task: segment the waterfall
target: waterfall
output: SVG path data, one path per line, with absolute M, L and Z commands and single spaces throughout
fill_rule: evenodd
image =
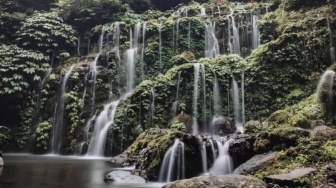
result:
M 104 32 L 104 28 L 102 28 L 101 36 L 100 37 L 98 43 L 98 52 L 95 57 L 94 61 L 90 63 L 90 67 L 91 77 L 93 83 L 92 92 L 92 111 L 94 111 L 95 107 L 96 84 L 97 75 L 98 73 L 97 68 L 97 64 L 99 57 L 100 56 L 103 44 Z
M 335 72 L 331 70 L 327 70 L 322 76 L 318 84 L 317 91 L 317 96 L 320 102 L 325 105 L 327 112 L 331 112 L 333 109 L 334 108 L 333 103 L 333 88 L 335 77 Z
M 203 6 L 201 9 L 201 16 L 208 16 L 206 14 L 206 10 Z
M 231 18 L 231 23 L 229 24 L 229 28 L 230 26 L 233 27 L 228 29 L 231 30 L 232 28 L 232 36 L 229 36 L 229 40 L 231 38 L 233 38 L 232 43 L 230 42 L 232 46 L 232 48 L 230 48 L 230 52 L 231 54 L 235 54 L 240 55 L 240 47 L 239 32 L 236 26 L 235 19 L 234 17 L 230 15 L 229 18 Z M 229 34 L 231 33 L 230 31 Z
M 183 179 L 185 178 L 185 164 L 184 143 L 178 139 L 175 139 L 173 146 L 170 147 L 165 154 L 160 170 L 159 179 L 160 182 L 169 182 L 174 180 Z
M 104 152 L 106 139 L 107 132 L 110 125 L 113 124 L 116 110 L 119 103 L 119 100 L 117 100 L 105 105 L 103 110 L 99 115 L 94 125 L 94 131 L 90 142 L 88 151 L 88 155 L 93 156 L 104 156 Z
M 212 153 L 213 161 L 214 163 L 217 157 L 216 152 L 213 141 L 212 139 L 209 139 L 210 144 Z
M 246 73 L 242 72 L 242 77 L 241 75 L 242 79 L 241 84 L 241 89 L 242 97 L 241 95 L 242 101 L 242 123 L 244 126 L 245 122 L 245 89 L 244 84 L 245 80 L 244 82 L 245 78 L 245 74 Z
M 233 77 L 232 82 L 232 97 L 234 109 L 234 115 L 235 125 L 237 129 L 237 132 L 243 133 L 243 126 L 241 114 L 239 110 L 240 110 L 239 103 L 239 92 L 238 85 L 235 79 Z
M 258 27 L 258 23 L 259 19 L 257 15 L 253 15 L 252 18 L 252 45 L 253 49 L 256 49 L 260 44 L 260 32 Z
M 141 51 L 142 49 L 141 56 L 141 72 L 142 80 L 145 80 L 144 66 L 145 62 L 144 63 L 145 50 L 145 46 L 146 34 L 146 30 L 147 22 L 143 22 L 142 39 L 142 46 Z
M 332 29 L 331 28 L 329 18 L 327 18 L 327 22 L 329 34 L 330 46 L 330 51 L 331 63 L 336 63 L 335 56 L 335 49 L 333 45 Z
M 229 154 L 229 151 L 228 153 L 230 143 L 232 140 L 230 139 L 229 141 L 225 142 L 224 146 L 220 141 L 217 141 L 217 145 L 219 150 L 219 155 L 217 159 L 215 161 L 212 168 L 210 169 L 210 173 L 214 175 L 220 175 L 229 174 L 233 172 L 233 164 L 232 159 Z
M 135 86 L 135 61 L 137 48 L 134 48 L 126 50 L 126 57 L 127 75 L 127 93 L 131 91 L 132 91 Z
M 219 50 L 219 46 L 218 41 L 215 34 L 216 23 L 215 22 L 213 23 L 205 24 L 205 57 L 215 58 L 216 57 L 220 54 Z
M 159 20 L 159 68 L 161 72 L 162 70 L 162 20 Z
M 206 173 L 207 171 L 207 157 L 206 146 L 206 142 L 201 140 L 200 138 L 201 147 L 200 145 L 200 149 L 201 153 L 202 165 L 203 173 Z
M 196 63 L 195 65 L 194 63 L 194 75 L 193 98 L 193 118 L 192 133 L 193 135 L 197 135 L 199 131 L 198 127 L 197 118 L 198 114 L 197 110 L 198 104 L 198 85 L 199 75 L 200 67 L 200 63 Z
M 72 65 L 68 70 L 64 76 L 61 82 L 57 97 L 57 102 L 55 108 L 54 115 L 54 119 L 52 129 L 51 148 L 51 152 L 56 154 L 60 153 L 63 135 L 63 126 L 64 106 L 64 97 L 66 90 L 66 86 L 68 79 L 70 76 L 75 66 L 76 65 Z
M 178 48 L 177 50 L 178 47 L 179 37 L 179 29 L 180 19 L 177 19 L 176 22 L 176 36 L 175 47 L 178 52 Z
M 188 50 L 190 50 L 191 46 L 191 23 L 189 20 L 188 27 Z
M 151 126 L 154 127 L 154 123 L 155 107 L 155 91 L 153 87 L 151 89 L 151 103 L 150 112 Z
M 206 98 L 206 80 L 205 69 L 204 64 L 201 64 L 202 81 L 203 98 L 202 103 L 202 110 L 203 114 L 202 112 L 203 118 L 203 128 L 206 129 L 207 119 L 207 115 Z
M 177 115 L 179 96 L 179 91 L 181 75 L 181 71 L 178 72 L 177 86 L 176 95 L 175 102 L 173 103 L 172 110 L 173 118 Z
M 213 94 L 213 103 L 214 101 L 213 105 L 214 115 L 219 115 L 220 113 L 220 106 L 221 102 L 220 99 L 220 95 L 219 86 L 216 73 L 214 73 L 214 77 Z

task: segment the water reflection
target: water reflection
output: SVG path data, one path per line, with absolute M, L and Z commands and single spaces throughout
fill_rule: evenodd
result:
M 155 183 L 139 184 L 109 184 L 104 182 L 103 180 L 106 174 L 114 170 L 116 166 L 109 162 L 109 158 L 81 158 L 72 156 L 68 157 L 51 155 L 44 156 L 26 155 L 4 155 L 5 166 L 0 169 L 0 187 L 11 188 L 64 188 L 121 188 L 148 188 L 150 187 L 157 188 L 162 186 L 162 184 Z

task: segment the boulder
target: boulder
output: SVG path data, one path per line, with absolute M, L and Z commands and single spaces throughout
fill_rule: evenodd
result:
M 105 176 L 104 181 L 108 182 L 125 183 L 146 183 L 146 180 L 140 176 L 132 175 L 131 172 L 127 171 L 114 171 L 109 173 Z
M 262 166 L 264 165 L 269 161 L 273 159 L 277 156 L 278 152 L 270 152 L 272 153 L 257 155 L 253 157 L 235 169 L 233 173 L 235 174 L 239 174 L 246 175 L 257 170 Z
M 254 148 L 253 150 L 254 143 L 256 139 L 256 135 L 250 134 L 252 135 L 235 135 L 229 138 L 233 138 L 233 141 L 230 142 L 229 151 L 230 156 L 231 156 L 233 161 L 234 167 L 237 167 L 248 160 L 255 155 Z
M 217 187 L 219 188 L 223 187 L 228 188 L 248 188 L 252 187 L 257 188 L 266 188 L 266 184 L 262 181 L 258 179 L 251 177 L 239 175 L 235 175 L 231 174 L 230 175 L 212 176 L 201 176 L 190 179 L 181 180 L 169 183 L 163 186 L 162 188 L 213 188 Z
M 317 139 L 328 140 L 336 140 L 336 129 L 330 128 L 332 127 L 324 126 L 318 126 L 316 127 L 315 127 L 311 134 L 312 137 Z
M 298 180 L 308 176 L 312 174 L 318 170 L 314 168 L 302 168 L 300 169 L 296 169 L 286 174 L 279 174 L 267 176 L 264 179 L 266 183 L 271 184 L 276 184 L 282 187 L 289 187 L 306 186 L 306 183 Z
M 215 133 L 224 134 L 231 134 L 235 132 L 236 130 L 235 124 L 233 118 L 217 115 L 215 116 L 214 116 L 211 122 L 211 128 Z
M 336 179 L 336 164 L 330 163 L 331 164 L 327 164 L 325 168 L 326 169 L 327 179 L 330 180 L 334 181 L 335 183 Z
M 111 163 L 119 165 L 121 165 L 127 162 L 129 158 L 128 157 L 126 153 L 121 153 L 123 154 L 120 154 L 116 156 L 111 159 Z

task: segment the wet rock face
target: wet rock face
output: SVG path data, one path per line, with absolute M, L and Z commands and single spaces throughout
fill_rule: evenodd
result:
M 246 162 L 242 164 L 238 167 L 235 169 L 233 173 L 236 174 L 246 175 L 251 173 L 257 170 L 264 165 L 269 161 L 273 159 L 277 156 L 278 152 L 272 152 L 272 153 L 257 155 L 253 157 Z
M 187 188 L 212 188 L 216 187 L 235 188 L 249 188 L 251 187 L 266 188 L 266 184 L 262 181 L 251 177 L 239 175 L 224 175 L 220 176 L 202 176 L 190 179 L 182 180 L 177 181 L 169 183 L 161 188 L 182 188 L 180 187 Z
M 144 178 L 134 175 L 130 174 L 132 173 L 128 171 L 114 171 L 109 173 L 105 176 L 104 181 L 107 182 L 124 183 L 146 183 L 146 180 Z
M 239 165 L 243 163 L 249 159 L 254 156 L 255 153 L 253 149 L 253 146 L 256 139 L 256 136 L 254 135 L 237 135 L 233 137 L 234 140 L 230 143 L 229 152 L 230 156 L 231 156 L 233 161 L 234 167 L 238 167 Z
M 318 171 L 314 168 L 303 168 L 301 169 L 296 169 L 286 174 L 283 174 L 271 175 L 264 178 L 266 182 L 270 184 L 270 183 L 278 185 L 282 187 L 295 187 L 308 185 L 304 182 L 297 181 L 298 179 L 306 177 L 313 174 L 314 173 Z

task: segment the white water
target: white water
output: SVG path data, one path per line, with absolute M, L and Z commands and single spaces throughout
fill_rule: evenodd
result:
M 176 24 L 176 36 L 175 47 L 176 51 L 179 45 L 179 29 L 180 19 L 177 19 L 176 22 L 175 26 Z
M 155 90 L 152 86 L 151 91 L 151 107 L 150 112 L 151 112 L 150 116 L 151 122 L 151 126 L 154 127 L 154 123 L 155 111 Z
M 219 86 L 216 73 L 214 73 L 214 77 L 213 94 L 213 103 L 214 101 L 213 105 L 214 115 L 219 115 L 220 113 L 221 108 L 220 105 L 221 104 L 220 99 L 220 95 Z
M 173 146 L 170 147 L 165 154 L 160 170 L 159 179 L 160 182 L 169 182 L 173 180 L 184 179 L 185 177 L 185 164 L 184 143 L 178 139 L 175 139 Z
M 231 27 L 233 27 L 228 29 L 232 29 L 232 33 L 233 35 L 229 37 L 232 37 L 233 38 L 232 43 L 232 51 L 230 51 L 231 54 L 235 54 L 240 55 L 240 47 L 239 32 L 236 26 L 235 19 L 233 16 L 229 16 L 231 19 Z
M 330 21 L 328 17 L 327 19 L 327 23 L 329 34 L 330 47 L 330 51 L 331 63 L 336 63 L 335 56 L 335 49 L 333 45 L 332 28 L 331 30 Z
M 94 61 L 90 63 L 90 65 L 91 79 L 93 83 L 92 90 L 92 113 L 95 109 L 95 104 L 96 86 L 97 75 L 98 73 L 97 68 L 97 64 L 99 57 L 100 56 L 103 44 L 104 34 L 104 28 L 102 28 L 102 32 L 98 42 L 98 52 L 95 57 Z
M 188 27 L 188 50 L 190 50 L 191 46 L 191 23 L 189 20 Z
M 241 95 L 242 101 L 242 123 L 244 126 L 245 122 L 245 85 L 244 87 L 245 79 L 245 72 L 243 71 L 241 75 L 242 75 L 241 78 L 242 78 L 241 85 L 241 89 L 242 97 Z
M 233 77 L 232 82 L 232 98 L 233 102 L 234 116 L 235 124 L 237 131 L 238 132 L 243 133 L 243 126 L 241 114 L 240 110 L 239 93 L 238 85 L 235 79 Z
M 206 142 L 201 140 L 200 139 L 201 145 L 201 149 L 200 147 L 201 153 L 202 165 L 203 173 L 206 173 L 207 171 L 207 157 L 206 146 Z
M 214 23 L 210 23 L 205 25 L 205 57 L 215 58 L 216 57 L 220 54 L 219 50 L 219 46 L 218 41 L 215 34 L 216 25 L 215 21 Z
M 105 105 L 103 110 L 98 116 L 94 126 L 94 130 L 93 135 L 90 142 L 88 151 L 88 155 L 93 156 L 104 156 L 105 143 L 106 139 L 107 132 L 110 125 L 113 124 L 116 110 L 119 103 L 119 100 L 117 100 Z
M 203 93 L 202 107 L 203 123 L 203 128 L 206 129 L 207 120 L 207 116 L 206 111 L 207 113 L 206 98 L 206 80 L 205 69 L 204 64 L 201 64 L 201 68 L 202 80 L 202 95 Z
M 317 91 L 317 95 L 320 96 L 326 93 L 328 98 L 325 100 L 329 100 L 328 103 L 332 104 L 333 88 L 334 80 L 335 76 L 335 72 L 331 70 L 326 70 L 328 71 L 325 71 L 320 80 L 318 84 Z M 324 102 L 326 101 L 321 101 Z
M 135 86 L 135 61 L 137 48 L 132 48 L 127 50 L 126 51 L 126 57 L 127 75 L 127 88 L 126 92 L 128 92 L 132 91 Z
M 259 19 L 257 15 L 253 15 L 252 18 L 252 45 L 253 49 L 256 49 L 260 44 L 260 32 L 258 27 L 258 23 Z
M 146 30 L 147 22 L 143 22 L 142 29 L 142 46 L 141 51 L 142 49 L 141 56 L 141 72 L 142 80 L 145 80 L 145 73 L 144 69 L 145 61 L 144 63 L 145 49 L 146 34 Z
M 198 105 L 198 84 L 200 68 L 200 63 L 196 63 L 195 65 L 194 63 L 194 78 L 193 101 L 193 117 L 192 134 L 194 135 L 198 135 L 199 130 L 197 120 L 198 113 L 197 111 L 198 107 L 197 109 Z
M 208 16 L 206 14 L 206 10 L 203 6 L 201 9 L 201 16 Z
M 61 82 L 61 86 L 58 93 L 57 102 L 55 106 L 54 118 L 53 122 L 51 144 L 51 153 L 55 153 L 56 154 L 60 153 L 63 135 L 63 126 L 64 106 L 64 97 L 66 90 L 66 86 L 68 79 L 70 76 L 75 66 L 76 65 L 72 65 L 68 70 L 64 76 Z
M 229 145 L 232 140 L 230 139 L 229 141 L 225 142 L 224 146 L 220 141 L 217 141 L 217 143 L 219 150 L 219 155 L 217 159 L 215 161 L 212 168 L 210 169 L 210 173 L 213 175 L 220 175 L 229 174 L 233 172 L 233 164 L 232 159 L 229 154 L 228 152 L 229 148 Z
M 163 23 L 162 22 L 164 21 L 160 20 L 159 21 L 159 68 L 161 72 L 162 70 L 162 27 Z
M 179 91 L 181 75 L 181 71 L 178 72 L 177 86 L 176 95 L 175 102 L 173 104 L 172 109 L 173 119 L 177 114 L 177 112 L 178 108 L 177 110 L 179 98 Z

